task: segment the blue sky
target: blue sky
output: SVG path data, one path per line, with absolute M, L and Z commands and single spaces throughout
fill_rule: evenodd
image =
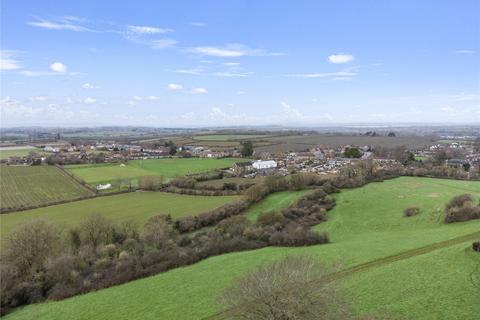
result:
M 285 125 L 325 125 L 341 123 L 480 122 L 480 1 L 160 1 L 28 1 L 2 0 L 1 5 L 1 125 L 5 127 L 25 125 L 132 125 L 164 126 Z

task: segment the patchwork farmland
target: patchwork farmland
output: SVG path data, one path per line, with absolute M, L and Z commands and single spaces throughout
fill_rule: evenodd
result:
M 100 214 L 114 221 L 122 221 L 131 220 L 141 225 L 152 216 L 162 214 L 169 214 L 174 218 L 178 218 L 188 216 L 193 216 L 216 208 L 224 204 L 238 200 L 240 196 L 219 196 L 215 197 L 182 195 L 170 193 L 150 192 L 134 192 L 117 195 L 100 197 L 41 208 L 1 215 L 1 234 L 4 235 L 10 231 L 16 226 L 33 219 L 38 218 L 45 218 L 55 222 L 64 227 L 74 227 L 87 217 L 93 214 Z
M 72 319 L 97 318 L 131 319 L 131 315 L 144 319 L 223 319 L 219 312 L 223 309 L 217 302 L 224 289 L 236 278 L 244 274 L 253 267 L 282 258 L 287 254 L 306 255 L 319 260 L 332 272 L 331 279 L 346 289 L 354 304 L 356 315 L 391 314 L 408 319 L 451 319 L 474 320 L 480 312 L 478 289 L 470 281 L 472 273 L 480 262 L 480 257 L 470 249 L 472 240 L 480 238 L 480 220 L 451 224 L 443 224 L 443 208 L 450 198 L 463 192 L 471 193 L 477 201 L 480 197 L 480 182 L 470 182 L 423 178 L 404 177 L 379 183 L 371 183 L 361 188 L 345 190 L 335 196 L 338 205 L 328 213 L 329 220 L 314 228 L 329 232 L 333 243 L 325 245 L 295 248 L 269 248 L 217 256 L 188 267 L 180 268 L 155 276 L 57 302 L 50 302 L 27 306 L 9 315 L 5 319 L 55 319 L 65 317 Z M 417 205 L 422 211 L 417 217 L 405 218 L 402 214 L 404 207 Z M 266 198 L 264 202 L 277 203 L 272 196 Z M 270 206 L 265 206 L 254 211 L 271 210 Z M 291 193 L 293 200 L 299 195 Z
M 64 166 L 68 171 L 92 185 L 100 183 L 110 182 L 121 179 L 128 179 L 137 180 L 142 177 L 150 175 L 159 175 L 168 178 L 172 178 L 176 176 L 206 172 L 211 170 L 230 167 L 234 163 L 242 160 L 235 158 L 223 158 L 219 159 L 205 158 L 168 158 L 164 159 L 134 160 L 124 164 L 98 164 L 74 165 Z
M 23 208 L 35 206 L 40 206 L 58 202 L 78 199 L 94 195 L 94 192 L 83 186 L 74 179 L 57 167 L 51 166 L 0 166 L 0 179 L 1 209 L 6 210 Z

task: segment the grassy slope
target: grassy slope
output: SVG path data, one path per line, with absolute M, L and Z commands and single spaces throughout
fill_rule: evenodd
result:
M 174 217 L 179 217 L 199 214 L 215 208 L 226 203 L 240 198 L 237 196 L 224 196 L 214 197 L 182 195 L 169 193 L 151 192 L 135 192 L 125 194 L 95 198 L 25 211 L 0 215 L 1 231 L 3 235 L 17 225 L 36 217 L 45 217 L 66 226 L 71 226 L 77 224 L 88 215 L 99 213 L 107 217 L 118 221 L 125 220 L 132 218 L 140 224 L 144 223 L 149 217 L 159 214 L 170 214 Z
M 0 184 L 1 204 L 2 208 L 6 208 L 46 204 L 62 200 L 69 200 L 76 199 L 93 194 L 91 191 L 82 186 L 69 176 L 56 167 L 50 166 L 0 166 Z
M 268 196 L 262 201 L 250 207 L 246 213 L 248 217 L 251 221 L 256 221 L 258 215 L 264 212 L 275 211 L 285 208 L 291 205 L 302 196 L 311 191 L 309 190 L 302 190 L 304 191 L 284 192 L 279 192 Z
M 401 178 L 381 183 L 374 183 L 360 189 L 345 191 L 337 195 L 338 206 L 329 213 L 330 221 L 316 228 L 330 231 L 333 244 L 299 248 L 267 248 L 253 251 L 229 254 L 211 258 L 194 265 L 116 287 L 58 302 L 52 302 L 27 307 L 10 315 L 6 319 L 58 319 L 62 318 L 81 319 L 89 318 L 100 319 L 198 319 L 215 313 L 219 308 L 215 301 L 225 287 L 236 277 L 256 265 L 277 259 L 289 253 L 306 254 L 317 258 L 330 267 L 346 268 L 453 238 L 480 231 L 480 221 L 445 225 L 441 223 L 441 209 L 451 196 L 464 192 L 470 192 L 480 198 L 480 182 L 467 182 L 412 178 Z M 477 297 L 466 281 L 474 263 L 480 263 L 480 257 L 466 250 L 470 242 L 465 243 L 389 264 L 348 276 L 340 281 L 352 295 L 360 313 L 370 313 L 384 309 L 397 312 L 409 318 L 424 319 L 474 319 L 477 311 L 473 299 Z M 412 204 L 420 206 L 424 210 L 418 217 L 402 218 L 403 207 Z
M 408 315 L 412 319 L 445 319 L 458 320 L 473 319 L 480 314 L 480 283 L 472 282 L 469 275 L 476 270 L 480 264 L 479 254 L 471 251 L 471 240 L 458 245 L 434 251 L 428 254 L 418 256 L 376 269 L 354 275 L 345 281 L 345 286 L 350 289 L 351 295 L 355 299 L 359 313 L 370 313 L 382 309 L 391 313 Z M 385 294 L 387 286 L 389 294 Z
M 94 184 L 110 181 L 118 179 L 124 179 L 128 178 L 135 179 L 148 175 L 161 175 L 170 178 L 179 175 L 183 175 L 191 173 L 198 173 L 220 168 L 228 167 L 240 159 L 232 158 L 213 159 L 207 158 L 169 158 L 165 159 L 136 160 L 128 162 L 124 167 L 118 164 L 82 165 L 66 166 L 65 168 L 77 176 L 83 178 L 87 183 Z

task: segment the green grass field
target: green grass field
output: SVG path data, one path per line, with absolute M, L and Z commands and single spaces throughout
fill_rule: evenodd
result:
M 76 181 L 61 170 L 52 166 L 0 166 L 0 187 L 1 209 L 12 208 L 17 208 L 30 206 L 43 205 L 63 200 L 69 200 L 78 199 L 85 196 L 93 195 L 93 192 L 81 185 Z
M 75 175 L 83 179 L 90 184 L 95 184 L 114 181 L 120 179 L 137 179 L 144 176 L 151 175 L 161 175 L 167 178 L 172 178 L 178 175 L 182 175 L 206 172 L 215 169 L 230 167 L 234 163 L 244 159 L 230 158 L 223 158 L 219 159 L 207 158 L 168 158 L 164 159 L 134 160 L 123 166 L 119 164 L 100 164 L 94 165 L 90 164 L 84 165 L 77 165 L 65 166 L 65 168 Z
M 2 236 L 8 232 L 14 227 L 34 218 L 40 217 L 50 219 L 58 223 L 63 226 L 74 226 L 80 223 L 86 216 L 94 214 L 101 214 L 108 218 L 117 221 L 132 219 L 141 225 L 149 218 L 155 215 L 162 214 L 170 214 L 174 218 L 193 215 L 209 211 L 226 203 L 234 201 L 240 198 L 239 196 L 214 196 L 216 197 L 182 195 L 170 193 L 154 192 L 134 192 L 124 194 L 94 198 L 41 208 L 8 214 L 0 215 L 1 232 Z
M 3 147 L 5 148 L 0 148 L 0 159 L 7 159 L 14 156 L 19 157 L 25 156 L 29 155 L 30 152 L 41 152 L 41 150 L 37 148 L 31 147 L 21 147 L 17 148 L 11 147 Z
M 310 192 L 310 190 L 304 190 L 302 191 L 298 191 L 290 192 L 288 191 L 275 193 L 268 196 L 262 201 L 252 206 L 247 210 L 246 214 L 250 221 L 256 221 L 258 215 L 264 212 L 278 211 L 291 205 L 301 197 L 306 194 Z
M 28 306 L 9 315 L 6 319 L 156 319 L 207 319 L 222 309 L 216 302 L 223 289 L 235 279 L 256 265 L 276 260 L 288 254 L 303 254 L 318 259 L 333 270 L 352 270 L 336 280 L 346 289 L 354 304 L 355 310 L 360 314 L 370 314 L 385 311 L 410 319 L 451 319 L 474 320 L 480 315 L 479 290 L 469 281 L 471 273 L 480 262 L 480 255 L 470 249 L 472 239 L 480 236 L 480 220 L 446 225 L 442 223 L 443 207 L 452 196 L 468 192 L 480 199 L 480 182 L 469 182 L 422 178 L 403 177 L 381 183 L 372 183 L 362 188 L 347 190 L 335 195 L 338 205 L 328 213 L 329 221 L 319 225 L 315 229 L 328 231 L 332 240 L 331 244 L 297 248 L 268 248 L 213 257 L 191 266 L 180 268 L 148 278 L 58 302 L 51 302 Z M 422 210 L 419 216 L 403 218 L 402 211 L 408 205 L 418 205 Z M 448 241 L 471 234 L 475 235 L 455 241 Z

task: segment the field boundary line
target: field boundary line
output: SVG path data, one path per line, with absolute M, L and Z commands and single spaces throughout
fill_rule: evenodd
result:
M 97 190 L 94 188 L 88 185 L 88 184 L 81 180 L 77 177 L 59 165 L 55 164 L 54 166 L 71 178 L 74 180 L 84 188 L 94 193 L 95 194 L 97 194 Z
M 328 275 L 322 278 L 321 281 L 316 281 L 309 284 L 310 285 L 324 285 L 344 278 L 356 273 L 367 271 L 381 266 L 393 263 L 429 253 L 441 249 L 456 245 L 468 241 L 480 238 L 480 232 L 476 232 L 465 235 L 418 248 L 405 251 L 397 254 L 374 260 L 354 266 L 345 269 Z M 228 319 L 230 312 L 235 311 L 235 307 L 230 309 L 227 309 L 206 317 L 201 318 L 201 320 Z

